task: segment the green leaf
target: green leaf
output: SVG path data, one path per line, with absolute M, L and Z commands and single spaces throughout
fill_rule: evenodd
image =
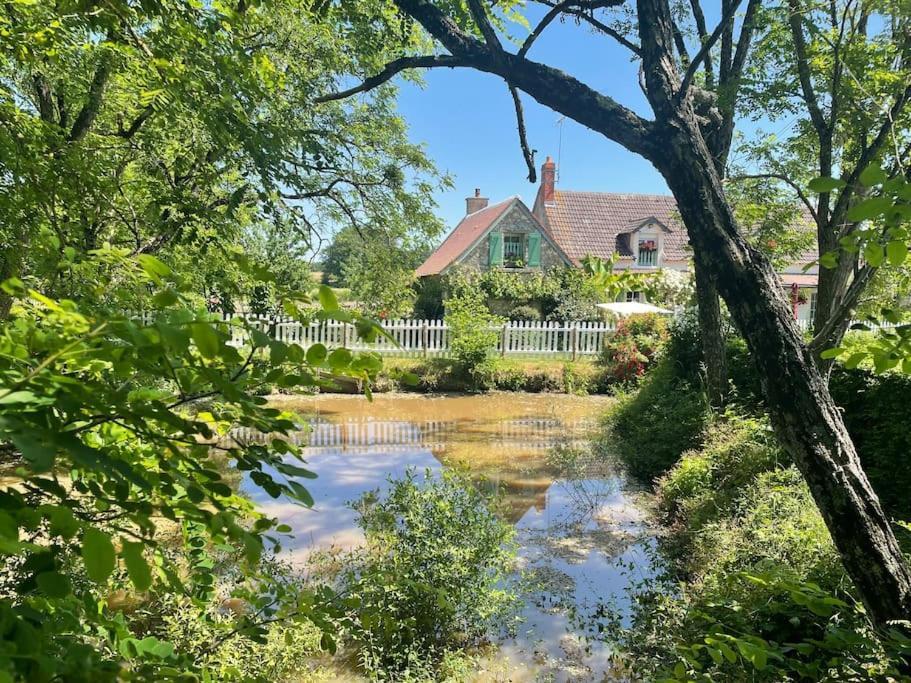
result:
M 171 288 L 166 288 L 156 293 L 153 297 L 153 303 L 158 308 L 166 308 L 175 304 L 178 300 L 177 292 Z
M 847 212 L 846 216 L 849 221 L 858 222 L 866 220 L 870 220 L 885 214 L 892 208 L 892 203 L 890 199 L 886 197 L 871 197 L 860 202 L 854 206 Z
M 27 403 L 34 403 L 39 401 L 38 397 L 31 391 L 13 391 L 0 396 L 0 405 L 18 404 Z
M 820 353 L 820 357 L 823 359 L 833 359 L 837 357 L 843 353 L 846 350 L 838 346 L 833 348 L 827 349 Z
M 115 550 L 109 535 L 91 526 L 84 532 L 82 544 L 82 555 L 89 578 L 98 583 L 104 583 L 114 570 L 116 562 Z
M 844 364 L 846 368 L 851 369 L 856 368 L 869 354 L 866 352 L 857 352 L 850 355 Z
M 146 274 L 154 281 L 160 281 L 161 278 L 169 276 L 172 272 L 170 268 L 156 257 L 149 254 L 140 254 L 136 259 Z
M 871 164 L 864 169 L 860 174 L 858 178 L 861 184 L 868 188 L 885 182 L 888 178 L 887 174 L 878 164 Z
M 339 309 L 339 306 L 337 298 L 333 290 L 328 285 L 321 285 L 319 289 L 319 300 L 323 309 L 327 311 L 334 311 Z
M 343 370 L 350 365 L 352 358 L 352 353 L 344 348 L 336 348 L 328 356 L 328 364 L 332 370 L 338 372 Z
M 882 246 L 877 242 L 868 242 L 864 248 L 864 259 L 872 266 L 877 267 L 881 265 L 884 258 L 884 254 Z
M 39 590 L 48 597 L 55 598 L 63 598 L 71 593 L 72 587 L 69 579 L 64 575 L 56 571 L 51 571 L 37 574 L 36 581 Z
M 308 490 L 303 486 L 294 480 L 288 482 L 288 485 L 291 489 L 295 498 L 308 507 L 312 507 L 314 504 L 314 500 Z
M 307 349 L 306 358 L 307 363 L 314 366 L 319 365 L 324 362 L 328 354 L 326 347 L 322 344 L 318 343 L 312 345 Z
M 210 323 L 198 322 L 190 325 L 190 330 L 191 336 L 201 355 L 205 358 L 213 358 L 217 355 L 220 345 L 220 339 L 218 334 Z
M 908 253 L 908 246 L 904 241 L 896 240 L 892 240 L 886 246 L 886 255 L 891 266 L 899 266 L 903 264 L 907 257 Z
M 811 180 L 808 185 L 810 190 L 817 193 L 826 193 L 844 187 L 846 183 L 842 180 L 829 177 L 818 177 Z
M 121 552 L 121 556 L 124 561 L 130 579 L 136 589 L 140 591 L 145 591 L 151 586 L 152 580 L 151 570 L 143 555 L 144 544 L 137 542 L 124 541 Z
M 833 269 L 837 267 L 838 263 L 838 253 L 834 251 L 830 251 L 825 253 L 821 256 L 819 260 L 820 264 L 823 268 L 829 269 Z

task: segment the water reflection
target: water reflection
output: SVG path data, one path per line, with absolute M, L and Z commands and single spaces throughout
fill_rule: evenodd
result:
M 585 448 L 592 429 L 607 406 L 604 398 L 509 394 L 465 397 L 380 396 L 372 404 L 360 397 L 325 397 L 282 401 L 282 407 L 299 412 L 308 425 L 294 440 L 307 445 L 303 455 L 319 478 L 307 483 L 316 501 L 312 511 L 271 497 L 252 485 L 244 487 L 266 513 L 278 517 L 295 529 L 290 551 L 300 563 L 315 549 L 354 547 L 363 540 L 348 503 L 370 490 L 388 488 L 388 479 L 402 477 L 409 468 L 436 473 L 444 467 L 463 466 L 481 485 L 495 490 L 504 503 L 503 514 L 516 525 L 520 547 L 520 566 L 527 589 L 520 633 L 503 637 L 498 672 L 487 680 L 600 680 L 609 669 L 609 647 L 596 643 L 598 615 L 606 606 L 622 615 L 628 610 L 628 586 L 649 574 L 650 539 L 640 498 L 612 468 Z M 255 438 L 252 434 L 239 434 L 237 438 Z

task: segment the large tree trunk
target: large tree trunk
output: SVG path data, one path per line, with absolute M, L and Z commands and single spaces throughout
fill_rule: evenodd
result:
M 717 409 L 723 407 L 728 391 L 728 382 L 726 350 L 720 304 L 717 289 L 707 267 L 701 264 L 697 254 L 694 263 L 696 297 L 703 359 L 704 363 L 707 395 L 711 406 Z
M 839 412 L 814 361 L 794 323 L 779 280 L 768 261 L 741 237 L 695 120 L 684 115 L 661 131 L 666 154 L 655 162 L 675 196 L 693 246 L 716 283 L 756 363 L 775 432 L 805 478 L 843 560 L 873 620 L 879 625 L 911 616 L 911 577 L 887 518 L 863 470 Z

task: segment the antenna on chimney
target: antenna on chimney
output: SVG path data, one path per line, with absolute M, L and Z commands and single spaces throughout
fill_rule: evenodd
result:
M 564 115 L 559 117 L 556 123 L 559 127 L 557 164 L 555 178 L 555 182 L 558 182 L 562 166 L 562 147 L 563 127 L 567 117 Z

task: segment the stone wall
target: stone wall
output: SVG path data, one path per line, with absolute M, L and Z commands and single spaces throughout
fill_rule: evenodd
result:
M 517 233 L 528 234 L 534 232 L 541 232 L 540 227 L 532 217 L 517 207 L 512 207 L 498 222 L 494 230 L 503 233 Z M 503 268 L 509 272 L 535 272 L 562 267 L 565 263 L 561 255 L 542 234 L 540 250 L 541 262 L 540 266 L 519 268 Z M 459 266 L 485 271 L 490 269 L 488 264 L 489 256 L 489 238 L 486 234 L 476 246 L 459 261 Z

